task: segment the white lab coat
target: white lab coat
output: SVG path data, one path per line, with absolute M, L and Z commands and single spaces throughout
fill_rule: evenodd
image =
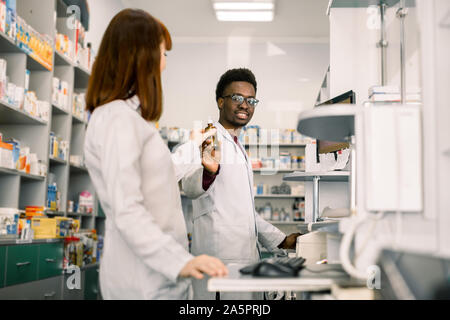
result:
M 191 299 L 191 280 L 178 278 L 180 271 L 193 256 L 189 254 L 186 227 L 182 212 L 180 196 L 170 153 L 153 124 L 146 122 L 139 114 L 139 99 L 135 97 L 126 101 L 115 101 L 98 108 L 93 114 L 87 129 L 85 144 L 85 156 L 87 168 L 107 218 L 104 250 L 100 268 L 100 282 L 102 294 L 105 299 Z
M 192 159 L 194 166 L 185 171 L 182 181 L 183 189 L 188 197 L 193 198 L 193 216 L 192 255 L 207 254 L 219 258 L 226 264 L 236 263 L 241 264 L 250 264 L 258 261 L 260 257 L 258 242 L 270 250 L 277 250 L 277 246 L 283 241 L 286 235 L 269 223 L 265 221 L 256 213 L 254 201 L 253 186 L 253 172 L 251 164 L 246 155 L 245 150 L 240 143 L 236 144 L 228 131 L 219 123 L 215 123 L 217 130 L 217 138 L 221 145 L 221 166 L 219 174 L 211 187 L 205 192 L 202 186 L 203 169 L 200 164 L 200 151 Z M 207 280 L 198 281 L 194 280 L 194 299 L 214 299 L 216 294 L 208 292 L 206 286 Z M 234 294 L 229 295 L 223 294 L 222 299 L 254 299 L 256 295 Z M 193 147 L 186 146 L 185 151 Z

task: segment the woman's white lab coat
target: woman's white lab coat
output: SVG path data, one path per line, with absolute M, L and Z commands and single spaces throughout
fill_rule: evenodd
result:
M 100 282 L 102 295 L 106 299 L 186 299 L 191 297 L 191 280 L 181 279 L 177 276 L 187 262 L 193 258 L 188 252 L 188 242 L 185 222 L 183 216 L 179 191 L 169 150 L 161 138 L 157 129 L 139 115 L 139 99 L 135 97 L 126 101 L 115 101 L 96 109 L 92 116 L 86 133 L 85 148 L 86 165 L 107 218 L 104 250 L 100 268 Z
M 253 172 L 251 164 L 245 153 L 244 149 L 240 143 L 236 144 L 228 131 L 219 123 L 215 123 L 217 130 L 217 137 L 221 145 L 221 165 L 219 174 L 210 188 L 205 192 L 202 186 L 203 169 L 200 164 L 200 153 L 194 154 L 191 160 L 198 169 L 190 168 L 184 172 L 183 182 L 183 189 L 188 196 L 193 198 L 193 219 L 192 251 L 193 255 L 206 254 L 217 257 L 225 263 L 251 264 L 259 260 L 260 256 L 257 241 L 269 250 L 277 250 L 277 246 L 284 240 L 285 234 L 264 220 L 256 213 L 254 201 L 253 186 Z M 194 281 L 194 299 L 214 299 L 214 293 L 207 292 L 206 285 L 206 279 L 202 281 Z M 225 299 L 240 299 L 251 298 L 251 296 L 235 295 L 224 296 Z M 184 155 L 188 154 L 193 148 L 186 145 L 184 149 Z M 178 155 L 178 164 L 182 157 Z

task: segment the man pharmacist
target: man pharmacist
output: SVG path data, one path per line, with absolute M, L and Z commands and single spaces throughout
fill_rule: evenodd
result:
M 212 145 L 202 149 L 202 166 L 198 166 L 196 170 L 191 170 L 183 175 L 182 186 L 187 196 L 193 199 L 193 215 L 187 223 L 192 223 L 192 251 L 194 255 L 207 254 L 219 258 L 226 264 L 235 263 L 245 265 L 251 264 L 260 260 L 260 252 L 258 246 L 258 242 L 270 251 L 280 249 L 295 249 L 296 239 L 300 234 L 292 234 L 288 236 L 272 225 L 264 220 L 256 213 L 254 201 L 253 186 L 253 172 L 251 164 L 243 147 L 238 140 L 240 130 L 249 123 L 259 102 L 256 98 L 257 85 L 254 74 L 249 69 L 233 69 L 224 74 L 217 85 L 216 98 L 220 116 L 219 121 L 213 124 L 217 130 L 217 139 L 220 146 L 220 152 L 212 150 Z M 199 281 L 194 281 L 194 299 L 215 299 L 215 293 L 207 291 L 207 279 Z M 222 293 L 221 299 L 262 299 L 262 293 Z

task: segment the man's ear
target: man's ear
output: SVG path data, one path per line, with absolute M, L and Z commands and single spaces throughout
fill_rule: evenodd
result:
M 221 110 L 223 110 L 224 100 L 225 99 L 219 98 L 217 102 L 218 108 Z

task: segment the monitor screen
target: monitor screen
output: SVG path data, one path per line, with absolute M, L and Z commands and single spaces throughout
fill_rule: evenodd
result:
M 329 141 L 317 140 L 317 154 L 323 154 L 327 153 L 336 152 L 340 150 L 345 149 L 350 147 L 348 143 L 338 142 Z M 354 91 L 349 91 L 345 93 L 332 99 L 318 105 L 316 107 L 327 105 L 336 104 L 356 104 L 356 99 Z

